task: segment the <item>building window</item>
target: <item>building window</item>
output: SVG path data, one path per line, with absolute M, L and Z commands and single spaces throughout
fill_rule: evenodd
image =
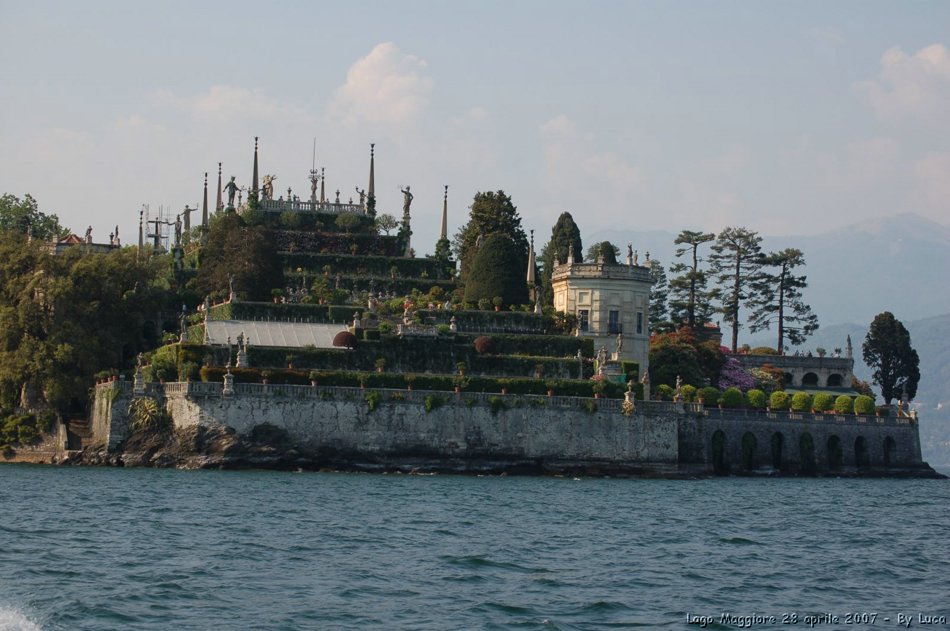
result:
M 587 332 L 589 329 L 589 310 L 584 309 L 578 311 L 578 325 L 579 331 L 583 332 Z
M 618 334 L 622 332 L 620 323 L 619 318 L 619 311 L 615 310 L 608 311 L 608 333 L 612 335 Z
M 636 317 L 636 334 L 643 334 L 643 312 L 637 312 Z

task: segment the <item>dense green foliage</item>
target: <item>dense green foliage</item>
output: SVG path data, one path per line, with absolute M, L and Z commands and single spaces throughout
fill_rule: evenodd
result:
M 668 301 L 669 297 L 669 285 L 665 269 L 659 261 L 655 259 L 650 261 L 650 276 L 652 283 L 650 290 L 650 297 L 649 320 L 651 330 L 658 332 L 667 332 L 673 326 L 669 319 Z
M 492 234 L 504 235 L 514 244 L 518 262 L 514 265 L 523 283 L 527 266 L 528 240 L 521 224 L 521 219 L 509 196 L 500 190 L 496 192 L 477 192 L 470 208 L 469 221 L 459 230 L 453 242 L 453 248 L 460 266 L 460 276 L 463 282 L 467 282 L 471 271 L 476 268 L 475 259 L 478 250 L 477 245 L 481 238 L 483 245 Z
M 718 383 L 720 374 L 725 358 L 717 344 L 711 341 L 698 342 L 689 329 L 684 328 L 672 333 L 656 335 L 651 339 L 649 350 L 650 367 L 649 367 L 651 383 L 674 385 L 678 376 L 686 383 L 697 384 Z
M 873 370 L 872 379 L 880 387 L 883 400 L 888 406 L 894 398 L 904 398 L 906 390 L 906 398 L 911 401 L 916 395 L 920 377 L 918 352 L 911 347 L 909 331 L 889 312 L 883 312 L 874 318 L 862 347 L 864 361 Z
M 86 393 L 94 374 L 103 368 L 128 366 L 139 351 L 156 343 L 158 330 L 155 317 L 167 294 L 156 285 L 165 261 L 159 258 L 148 262 L 138 261 L 134 249 L 129 248 L 105 254 L 84 253 L 80 248 L 73 248 L 59 256 L 53 256 L 38 243 L 10 237 L 0 240 L 0 402 L 5 408 L 17 404 L 29 410 L 47 405 L 59 409 L 85 405 Z
M 491 300 L 500 296 L 502 305 L 519 305 L 528 301 L 527 286 L 525 281 L 526 259 L 522 259 L 518 245 L 503 233 L 493 233 L 484 239 L 482 246 L 474 256 L 465 286 L 464 299 L 466 303 L 474 304 L 483 299 Z
M 697 395 L 697 400 L 702 400 L 703 404 L 712 406 L 718 404 L 722 393 L 716 388 L 712 386 L 706 386 L 698 390 Z
M 23 236 L 30 235 L 35 239 L 46 241 L 55 240 L 64 236 L 69 232 L 59 224 L 58 216 L 45 214 L 39 210 L 37 201 L 29 194 L 25 195 L 23 199 L 11 194 L 4 194 L 0 199 L 0 233 L 15 233 Z
M 200 267 L 195 283 L 196 289 L 206 294 L 227 296 L 230 279 L 233 275 L 235 291 L 247 299 L 258 300 L 269 298 L 273 289 L 284 287 L 283 271 L 272 233 L 262 226 L 249 226 L 237 213 L 223 213 L 215 216 L 210 227 L 207 243 L 202 250 Z

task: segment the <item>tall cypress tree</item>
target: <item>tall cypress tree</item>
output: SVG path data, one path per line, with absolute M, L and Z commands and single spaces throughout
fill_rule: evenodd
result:
M 660 261 L 654 259 L 650 261 L 650 274 L 651 278 L 649 318 L 651 330 L 657 330 L 658 326 L 668 321 L 668 308 L 667 304 L 669 293 L 669 285 L 666 273 L 664 268 Z
M 760 259 L 761 239 L 756 232 L 741 228 L 729 227 L 722 231 L 711 248 L 712 252 L 709 258 L 712 273 L 719 285 L 712 291 L 712 297 L 719 300 L 720 306 L 718 310 L 731 325 L 732 331 L 731 351 L 736 352 L 738 345 L 738 332 L 741 325 L 739 315 L 741 307 L 748 304 L 751 284 L 756 278 L 761 266 Z
M 796 345 L 800 344 L 818 328 L 817 317 L 802 299 L 802 289 L 807 288 L 806 276 L 792 273 L 796 268 L 805 265 L 803 253 L 799 249 L 788 248 L 776 253 L 770 253 L 760 258 L 762 271 L 752 284 L 750 327 L 752 333 L 769 328 L 773 322 L 777 327 L 777 350 L 782 353 L 786 337 L 791 344 Z M 774 272 L 768 271 L 764 268 L 776 268 Z
M 582 243 L 579 229 L 569 212 L 564 212 L 559 217 L 552 229 L 551 238 L 542 249 L 538 258 L 542 268 L 541 272 L 542 286 L 542 299 L 544 304 L 553 304 L 553 290 L 551 284 L 551 278 L 556 259 L 565 264 L 571 246 L 573 246 L 575 262 L 583 262 Z

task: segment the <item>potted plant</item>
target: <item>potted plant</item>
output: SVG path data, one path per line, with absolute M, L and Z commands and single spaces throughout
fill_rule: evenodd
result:
M 375 368 L 378 373 L 383 373 L 387 362 L 385 358 L 379 357 L 381 358 L 376 359 L 374 363 Z
M 498 379 L 498 385 L 500 386 L 501 394 L 506 396 L 508 392 L 508 386 L 510 385 L 510 381 L 507 379 Z
M 409 374 L 404 375 L 404 379 L 407 385 L 407 390 L 412 390 L 412 385 L 416 378 L 415 375 Z
M 459 376 L 460 376 L 464 377 L 467 366 L 466 366 L 465 362 L 458 362 L 456 367 L 457 367 L 458 372 Z
M 499 313 L 503 304 L 503 298 L 500 296 L 495 296 L 491 301 L 494 306 L 494 310 Z
M 309 373 L 308 377 L 310 381 L 312 387 L 315 387 L 317 385 L 317 381 L 318 373 L 316 370 L 311 370 Z
M 271 377 L 273 376 L 273 372 L 270 370 L 263 370 L 265 371 L 261 371 L 261 376 L 263 385 L 264 384 L 268 384 Z
M 592 388 L 593 394 L 595 399 L 599 399 L 604 392 L 605 388 L 605 384 L 602 380 L 598 380 L 593 384 Z
M 547 388 L 547 396 L 551 398 L 554 394 L 554 391 L 557 383 L 555 379 L 550 379 L 545 381 L 545 385 Z

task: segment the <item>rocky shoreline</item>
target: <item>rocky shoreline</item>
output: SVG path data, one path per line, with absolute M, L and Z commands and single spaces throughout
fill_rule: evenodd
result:
M 80 451 L 23 450 L 3 453 L 3 461 L 74 466 L 90 466 L 238 470 L 258 469 L 284 471 L 335 471 L 381 473 L 487 475 L 530 475 L 682 479 L 692 479 L 718 477 L 707 471 L 695 468 L 668 468 L 664 471 L 642 466 L 603 462 L 561 462 L 508 458 L 435 458 L 431 454 L 409 453 L 386 457 L 373 457 L 366 454 L 350 454 L 326 449 L 311 450 L 292 443 L 279 431 L 243 438 L 227 427 L 197 426 L 166 433 L 137 432 L 111 451 L 104 447 L 87 447 Z M 841 471 L 813 477 L 928 479 L 948 479 L 927 464 L 918 467 L 880 468 Z M 734 473 L 735 477 L 802 477 L 771 470 L 761 470 L 749 473 Z

